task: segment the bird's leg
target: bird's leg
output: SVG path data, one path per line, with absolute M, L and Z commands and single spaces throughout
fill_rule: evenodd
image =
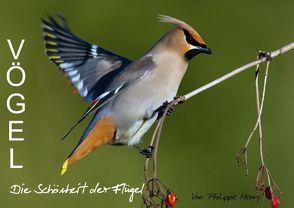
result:
M 144 149 L 136 145 L 134 147 L 140 151 L 138 152 L 144 155 L 148 158 L 152 158 L 154 150 L 154 147 L 152 146 L 150 146 Z
M 153 112 L 155 112 L 153 107 L 152 106 L 148 106 L 146 110 L 143 118 L 145 121 L 150 119 L 154 117 L 155 113 Z

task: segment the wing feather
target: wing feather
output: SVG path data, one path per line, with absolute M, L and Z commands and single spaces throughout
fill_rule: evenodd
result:
M 94 100 L 104 91 L 105 85 L 96 85 L 106 74 L 113 79 L 117 73 L 112 73 L 111 77 L 109 73 L 116 70 L 121 71 L 132 62 L 129 59 L 119 56 L 98 46 L 85 41 L 74 34 L 69 29 L 64 18 L 60 16 L 59 19 L 60 24 L 53 18 L 49 16 L 47 20 L 42 19 L 43 38 L 45 43 L 45 51 L 50 61 L 56 64 L 59 68 L 67 77 L 70 81 L 72 85 L 76 88 L 79 95 L 85 98 L 86 101 L 91 102 Z M 99 92 L 97 97 L 97 93 L 89 93 L 94 91 Z M 96 97 L 92 97 L 95 94 Z

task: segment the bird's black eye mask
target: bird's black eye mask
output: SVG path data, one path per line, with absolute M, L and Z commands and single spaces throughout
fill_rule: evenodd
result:
M 195 48 L 191 49 L 185 53 L 185 58 L 189 61 L 195 56 L 200 53 L 204 53 L 211 54 L 211 49 L 208 49 L 206 45 L 205 44 L 201 44 L 193 38 L 193 37 L 187 30 L 183 29 L 184 35 L 185 33 L 186 42 L 191 45 L 192 45 L 198 48 Z
M 187 30 L 183 29 L 184 35 L 185 33 L 186 42 L 191 45 L 200 47 L 204 48 L 208 48 L 207 47 L 205 44 L 201 44 L 194 39 L 193 37 Z

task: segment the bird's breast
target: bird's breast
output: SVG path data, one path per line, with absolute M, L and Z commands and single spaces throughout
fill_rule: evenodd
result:
M 134 137 L 136 133 L 140 133 L 140 138 L 151 126 L 155 122 L 155 118 L 150 118 L 150 122 L 146 123 L 146 114 L 148 110 L 155 111 L 167 101 L 171 101 L 176 95 L 180 83 L 186 69 L 186 66 L 180 66 L 175 63 L 174 64 L 168 63 L 160 64 L 156 63 L 155 68 L 151 70 L 152 71 L 121 94 L 112 102 L 112 106 L 118 129 L 118 136 L 125 139 Z M 176 68 L 178 67 L 185 67 L 183 68 Z

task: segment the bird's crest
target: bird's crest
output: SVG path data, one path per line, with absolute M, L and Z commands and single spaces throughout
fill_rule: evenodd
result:
M 163 15 L 158 15 L 158 18 L 160 22 L 163 22 L 173 24 L 180 28 L 189 32 L 193 37 L 196 40 L 201 44 L 205 44 L 205 42 L 196 30 L 186 23 L 180 20 L 169 16 Z

